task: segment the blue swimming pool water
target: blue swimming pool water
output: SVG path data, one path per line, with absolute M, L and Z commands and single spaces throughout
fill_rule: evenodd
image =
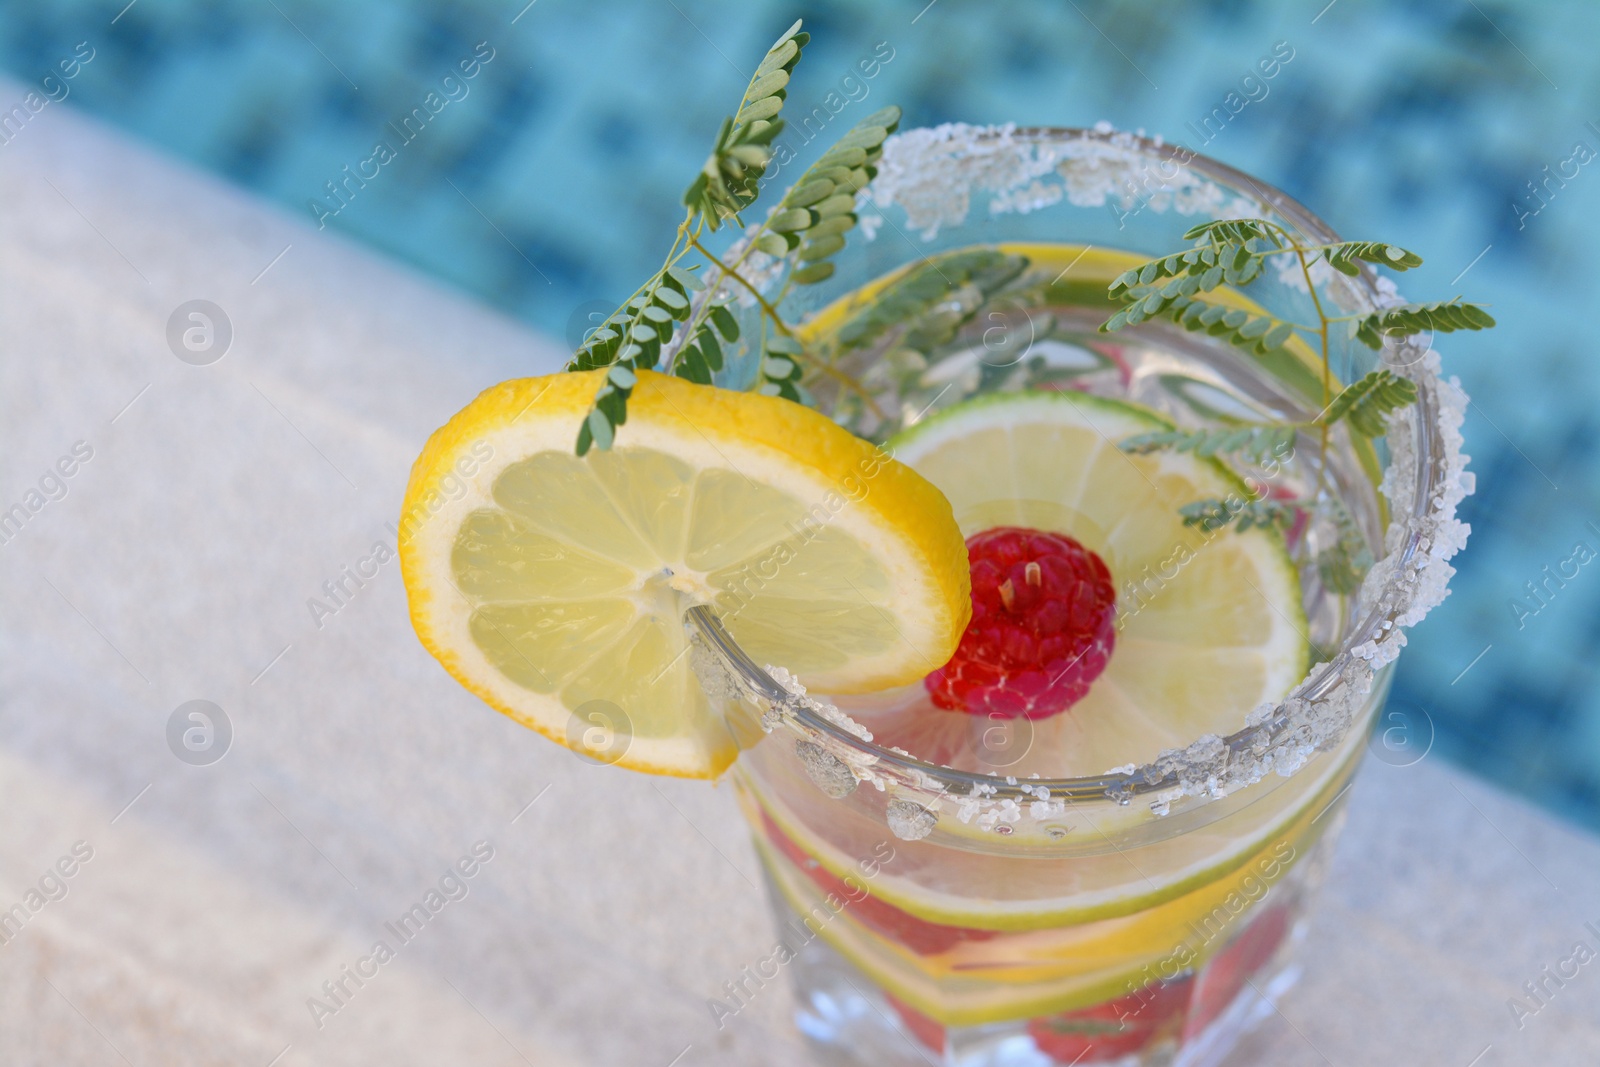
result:
M 790 95 L 817 103 L 862 57 L 881 57 L 867 99 L 903 105 L 909 126 L 952 120 L 1086 125 L 1100 119 L 1164 134 L 1277 183 L 1352 237 L 1384 237 L 1429 258 L 1408 289 L 1436 300 L 1460 292 L 1492 304 L 1500 330 L 1439 345 L 1476 400 L 1466 426 L 1480 489 L 1465 511 L 1475 531 L 1452 597 L 1419 632 L 1402 664 L 1393 700 L 1413 729 L 1435 732 L 1433 751 L 1526 794 L 1567 818 L 1600 828 L 1600 565 L 1574 562 L 1600 547 L 1600 368 L 1591 338 L 1600 229 L 1600 93 L 1600 6 L 1586 0 L 1253 2 L 976 4 L 969 0 L 864 3 L 676 0 L 449 2 L 97 2 L 0 0 L 0 68 L 51 92 L 333 230 L 372 244 L 553 333 L 566 334 L 575 311 L 625 294 L 655 263 L 678 218 L 677 200 L 756 55 L 799 13 L 815 36 Z M 1233 89 L 1253 99 L 1209 140 L 1195 128 Z M 1294 56 L 1265 90 L 1240 80 L 1277 45 Z M 392 151 L 371 179 L 329 194 L 382 143 Z M 60 65 L 86 49 L 69 81 Z

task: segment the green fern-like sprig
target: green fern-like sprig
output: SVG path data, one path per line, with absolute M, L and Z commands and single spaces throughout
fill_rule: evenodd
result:
M 1181 506 L 1179 510 L 1185 526 L 1197 527 L 1204 533 L 1211 534 L 1230 525 L 1241 532 L 1254 528 L 1271 529 L 1287 529 L 1294 523 L 1298 510 L 1298 502 L 1272 499 L 1256 499 L 1250 500 L 1207 498 Z
M 810 38 L 797 20 L 768 50 L 748 84 L 737 109 L 719 127 L 707 160 L 683 194 L 685 213 L 663 265 L 579 346 L 566 368 L 575 371 L 609 368 L 577 436 L 576 451 L 581 456 L 592 447 L 609 448 L 627 417 L 627 406 L 640 371 L 662 368 L 689 381 L 709 385 L 726 364 L 726 347 L 740 341 L 741 331 L 725 281 L 749 291 L 765 320 L 758 339 L 756 389 L 795 401 L 803 400 L 801 364 L 808 358 L 775 306 L 748 280 L 739 270 L 755 249 L 788 259 L 785 284 L 812 284 L 832 275 L 831 257 L 844 247 L 846 233 L 855 226 L 854 196 L 874 176 L 884 141 L 897 127 L 901 111 L 893 106 L 879 110 L 857 123 L 806 172 L 773 214 L 747 232 L 735 260 L 724 263 L 700 239 L 729 222 L 744 227 L 742 214 L 758 203 L 774 140 L 784 127 L 781 114 L 791 76 Z M 690 255 L 700 255 L 704 263 L 686 262 Z
M 1333 543 L 1318 553 L 1316 559 L 1317 570 L 1324 584 L 1336 593 L 1351 595 L 1358 591 L 1366 574 L 1374 562 L 1373 554 L 1350 512 L 1337 497 L 1329 497 L 1335 536 Z
M 1109 286 L 1110 295 L 1124 304 L 1100 328 L 1109 333 L 1158 318 L 1190 331 L 1207 333 L 1260 356 L 1286 345 L 1297 331 L 1316 338 L 1321 361 L 1323 413 L 1314 420 L 1140 434 L 1120 443 L 1126 451 L 1141 453 L 1166 449 L 1203 455 L 1234 454 L 1261 461 L 1305 430 L 1315 432 L 1321 442 L 1316 497 L 1322 499 L 1330 432 L 1339 423 L 1369 440 L 1386 433 L 1387 415 L 1416 401 L 1416 384 L 1385 369 L 1376 370 L 1335 392 L 1330 357 L 1330 331 L 1335 323 L 1349 322 L 1354 338 L 1373 349 L 1424 331 L 1480 330 L 1495 326 L 1494 319 L 1478 305 L 1456 300 L 1432 304 L 1404 304 L 1361 316 L 1328 316 L 1310 269 L 1320 260 L 1344 276 L 1359 276 L 1363 263 L 1403 272 L 1421 265 L 1423 258 L 1399 246 L 1377 241 L 1310 243 L 1285 225 L 1263 219 L 1223 219 L 1198 224 L 1183 234 L 1193 247 L 1148 261 L 1121 274 Z M 1261 276 L 1267 258 L 1293 255 L 1316 311 L 1316 324 L 1293 322 L 1232 307 L 1205 296 L 1224 285 L 1240 290 Z M 1235 508 L 1220 500 L 1200 500 L 1179 509 L 1186 523 L 1207 529 L 1286 526 L 1294 507 L 1283 501 L 1255 500 Z M 1318 567 L 1326 584 L 1339 592 L 1354 592 L 1373 559 L 1348 513 L 1342 513 L 1335 543 L 1318 555 Z
M 1122 450 L 1135 454 L 1144 454 L 1165 450 L 1189 452 L 1202 457 L 1231 454 L 1259 462 L 1282 453 L 1293 444 L 1300 427 L 1293 424 L 1270 424 L 1188 430 L 1159 431 L 1141 434 L 1124 439 L 1119 445 Z

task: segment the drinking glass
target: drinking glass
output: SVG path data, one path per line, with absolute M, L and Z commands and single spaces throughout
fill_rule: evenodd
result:
M 1313 669 L 1282 701 L 1240 711 L 1232 729 L 1093 777 L 1015 777 L 1036 729 L 1028 720 L 972 717 L 960 769 L 865 738 L 873 698 L 806 694 L 782 668 L 782 651 L 742 649 L 709 608 L 691 609 L 698 669 L 709 690 L 723 697 L 746 745 L 731 774 L 761 857 L 778 930 L 771 952 L 726 984 L 718 1002 L 730 1015 L 770 983 L 792 983 L 798 1024 L 825 1063 L 962 1065 L 1213 1064 L 1295 979 L 1294 948 L 1343 819 L 1343 802 L 1386 692 L 1401 633 L 1442 596 L 1462 534 L 1453 508 L 1471 486 L 1459 453 L 1462 398 L 1425 340 L 1390 340 L 1376 353 L 1334 330 L 1329 353 L 1334 388 L 1382 365 L 1417 382 L 1418 397 L 1375 448 L 1340 434 L 1326 454 L 1305 434 L 1278 470 L 1249 469 L 1253 488 L 1321 497 L 1289 539 L 1300 576 Z M 904 134 L 886 150 L 880 175 L 857 209 L 870 240 L 853 239 L 824 284 L 772 289 L 790 320 L 805 320 L 873 279 L 925 266 L 958 249 L 1053 245 L 1062 268 L 1045 303 L 988 308 L 961 328 L 972 349 L 962 372 L 883 389 L 876 418 L 847 391 L 815 387 L 823 409 L 875 440 L 981 391 L 1068 387 L 1152 406 L 1185 427 L 1315 418 L 1326 402 L 1319 356 L 1299 342 L 1263 356 L 1159 321 L 1110 336 L 1095 329 L 1115 307 L 1104 293 L 1115 268 L 1185 247 L 1187 228 L 1214 218 L 1266 217 L 1316 245 L 1338 240 L 1325 223 L 1272 186 L 1178 146 L 1110 130 L 943 127 Z M 1366 269 L 1352 278 L 1324 268 L 1311 276 L 1327 315 L 1357 316 L 1396 301 L 1393 285 Z M 1277 316 L 1316 322 L 1304 276 L 1269 269 L 1246 295 Z M 1343 530 L 1356 529 L 1370 568 L 1359 589 L 1331 587 L 1317 563 Z M 1116 575 L 1120 611 L 1150 592 L 1151 576 Z M 982 527 L 979 517 L 956 515 L 968 537 Z M 952 307 L 971 296 L 952 284 Z

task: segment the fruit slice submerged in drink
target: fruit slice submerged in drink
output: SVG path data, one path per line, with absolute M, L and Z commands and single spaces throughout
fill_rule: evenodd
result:
M 1191 1011 L 1218 1015 L 1271 954 L 1282 931 L 1256 953 L 1236 949 L 1241 931 L 1255 931 L 1261 913 L 1297 890 L 1283 887 L 1328 827 L 1327 809 L 1338 800 L 1355 765 L 1356 745 L 1319 791 L 1277 818 L 1269 836 L 1231 869 L 1215 870 L 1186 884 L 1172 884 L 1157 898 L 1139 893 L 1138 907 L 1103 917 L 1082 916 L 1066 922 L 1044 911 L 1027 917 L 1027 926 L 1005 930 L 956 924 L 953 917 L 917 909 L 912 899 L 884 900 L 882 882 L 916 859 L 916 843 L 895 842 L 893 856 L 865 872 L 858 866 L 841 876 L 818 863 L 809 851 L 820 839 L 803 833 L 793 838 L 763 809 L 754 814 L 762 829 L 756 843 L 778 894 L 824 941 L 888 994 L 943 1025 L 967 1027 L 1077 1012 L 1204 968 L 1204 993 Z M 971 923 L 983 923 L 985 898 L 975 891 L 962 918 Z M 1022 860 L 1063 871 L 1074 860 Z M 1130 886 L 1140 877 L 1124 861 L 1123 883 Z M 945 866 L 960 866 L 973 856 L 944 856 Z M 1213 978 L 1206 962 L 1214 958 L 1227 975 Z M 1012 903 L 1011 921 L 1024 920 L 1016 901 Z M 1159 860 L 1140 849 L 1140 860 Z

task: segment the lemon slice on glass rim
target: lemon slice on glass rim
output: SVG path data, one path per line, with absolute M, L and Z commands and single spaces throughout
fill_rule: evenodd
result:
M 777 398 L 714 388 L 642 371 L 613 449 L 575 456 L 574 443 L 604 370 L 511 381 L 489 388 L 433 435 L 413 467 L 402 513 L 400 556 L 413 624 L 423 644 L 461 684 L 513 719 L 600 761 L 658 774 L 714 778 L 738 756 L 738 741 L 695 677 L 683 615 L 690 606 L 708 604 L 755 662 L 782 664 L 806 685 L 834 694 L 872 691 L 913 682 L 949 659 L 971 613 L 965 545 L 945 497 L 922 477 L 812 409 Z

